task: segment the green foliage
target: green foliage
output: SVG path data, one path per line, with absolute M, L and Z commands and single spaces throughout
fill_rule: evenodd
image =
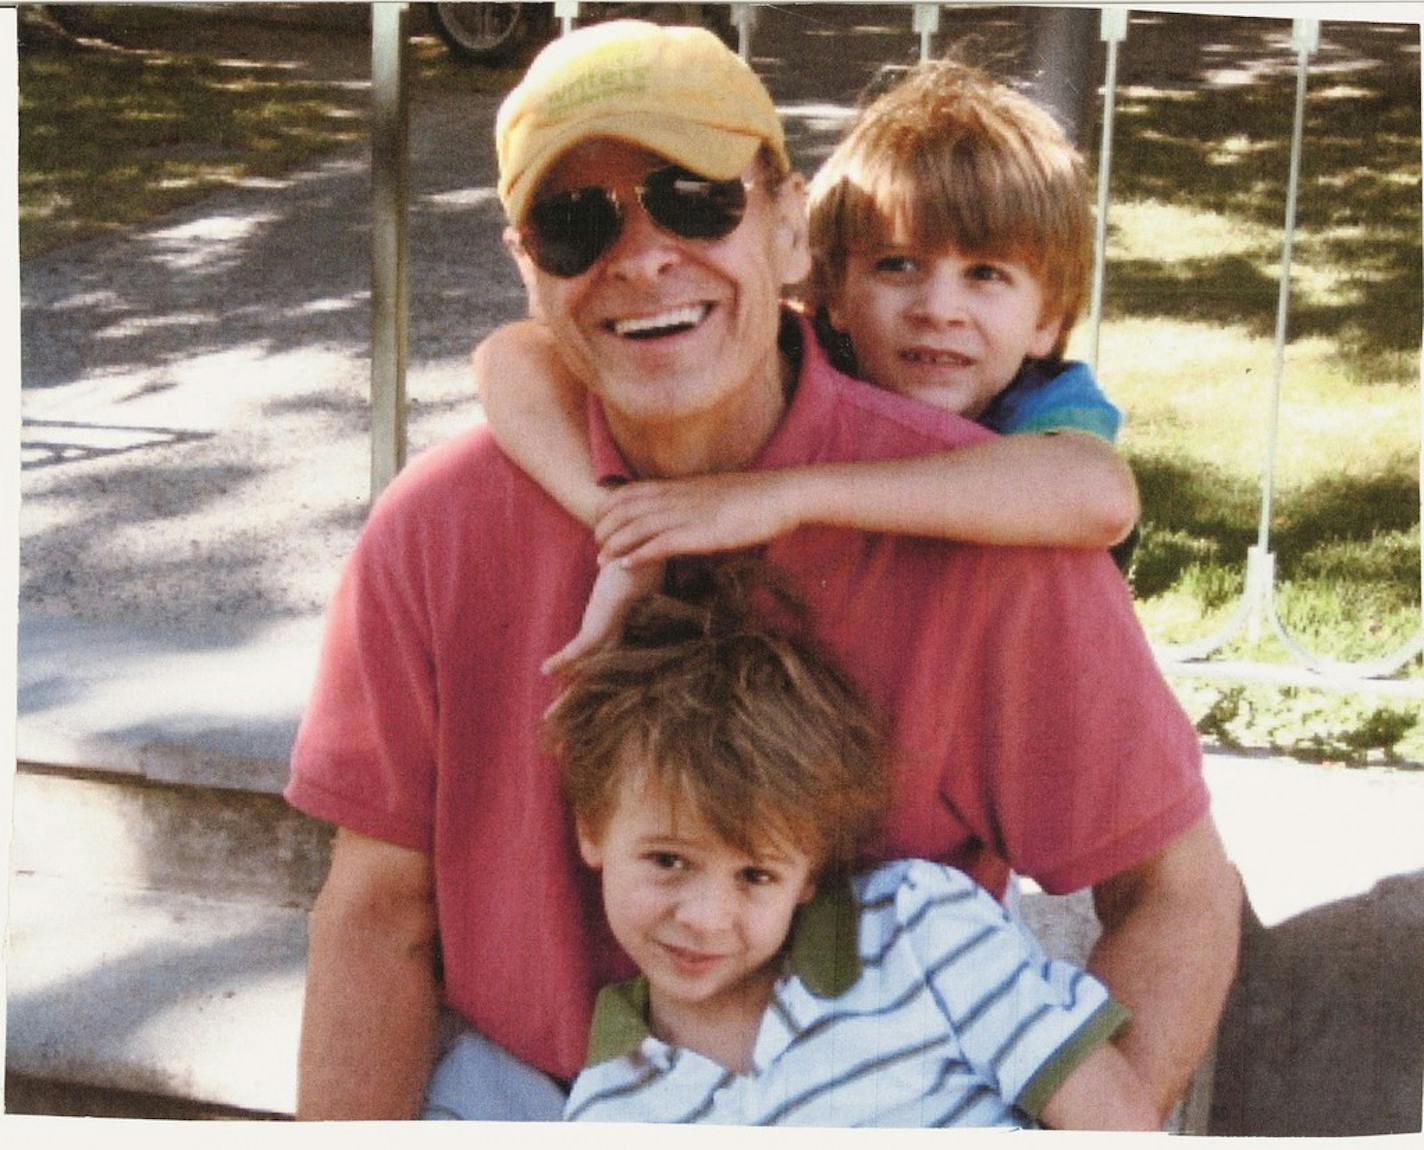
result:
M 1247 550 L 1258 542 L 1276 361 L 1274 347 L 1295 84 L 1294 55 L 1269 36 L 1285 22 L 1263 20 L 1255 72 L 1247 83 L 1133 87 L 1125 97 L 1116 141 L 1100 375 L 1128 416 L 1122 442 L 1140 483 L 1145 520 L 1132 578 L 1141 617 L 1154 640 L 1178 644 L 1212 635 L 1236 615 L 1244 592 Z M 1416 28 L 1325 23 L 1318 64 L 1349 58 L 1349 71 L 1313 68 L 1309 84 L 1285 354 L 1280 367 L 1280 433 L 1274 465 L 1269 548 L 1276 558 L 1275 610 L 1289 636 L 1321 658 L 1359 662 L 1401 649 L 1421 627 L 1419 493 L 1421 282 L 1420 110 Z M 1178 681 L 1203 734 L 1228 746 L 1259 748 L 1327 761 L 1424 760 L 1420 707 L 1316 690 Z M 1287 655 L 1266 625 L 1258 642 L 1236 636 L 1217 658 L 1285 663 Z M 1187 18 L 1161 15 L 1150 21 L 1161 35 L 1183 34 Z M 1199 18 L 1193 43 L 1204 42 Z M 1424 675 L 1416 659 L 1407 674 Z
M 181 54 L 93 48 L 22 51 L 19 61 L 19 211 L 21 255 L 25 258 L 70 242 L 122 229 L 245 180 L 278 177 L 318 154 L 364 139 L 365 100 L 335 85 L 291 83 L 278 68 Z
M 1203 737 L 1231 750 L 1260 750 L 1315 762 L 1350 766 L 1424 764 L 1424 732 L 1420 731 L 1418 708 L 1400 703 L 1380 703 L 1364 697 L 1346 697 L 1315 690 L 1268 686 L 1212 685 L 1195 680 L 1178 687 L 1178 694 Z

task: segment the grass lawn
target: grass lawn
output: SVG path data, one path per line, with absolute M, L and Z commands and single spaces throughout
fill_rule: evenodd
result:
M 1152 638 L 1176 644 L 1210 635 L 1234 614 L 1243 591 L 1247 548 L 1257 543 L 1275 370 L 1275 333 L 1295 85 L 1294 67 L 1282 74 L 1190 91 L 1131 88 L 1120 97 L 1099 369 L 1105 385 L 1128 415 L 1122 442 L 1139 479 L 1144 506 L 1143 538 L 1133 574 L 1140 615 Z M 1402 647 L 1420 629 L 1421 219 L 1418 29 L 1409 27 L 1357 37 L 1346 25 L 1326 24 L 1326 45 L 1366 38 L 1371 48 L 1350 67 L 1313 70 L 1309 81 L 1269 545 L 1277 560 L 1277 609 L 1287 632 L 1308 650 L 1339 661 L 1382 657 Z M 1424 763 L 1424 735 L 1416 704 L 1387 704 L 1314 690 L 1209 685 L 1185 682 L 1182 694 L 1208 734 L 1225 741 L 1350 762 L 1393 755 Z M 1287 654 L 1273 637 L 1251 646 L 1243 637 L 1224 648 L 1222 657 L 1284 662 Z M 1086 354 L 1086 331 L 1073 349 Z
M 19 58 L 19 231 L 21 258 L 129 227 L 244 181 L 276 178 L 330 151 L 367 140 L 370 102 L 364 49 L 359 80 L 336 80 L 283 63 L 224 57 L 211 51 L 125 47 L 127 43 L 177 42 L 220 39 L 222 26 L 242 18 L 229 12 L 148 5 L 95 5 L 88 9 L 84 25 L 101 39 L 90 47 L 26 47 L 22 28 Z M 429 36 L 412 42 L 410 62 L 413 87 L 431 83 L 480 90 L 510 86 L 514 73 L 449 66 L 446 50 Z M 300 56 L 321 34 L 317 31 L 293 55 Z
M 1172 643 L 1204 637 L 1232 616 L 1242 592 L 1247 548 L 1256 543 L 1275 356 L 1274 339 L 1295 82 L 1290 51 L 1277 44 L 1272 70 L 1249 52 L 1229 57 L 1235 68 L 1206 83 L 1128 83 L 1119 94 L 1099 375 L 1128 415 L 1123 441 L 1142 488 L 1145 521 L 1132 584 L 1151 638 Z M 1288 631 L 1311 650 L 1340 660 L 1382 656 L 1404 644 L 1420 627 L 1421 202 L 1418 28 L 1329 24 L 1311 73 L 1270 540 L 1278 561 L 1278 609 Z M 20 228 L 22 257 L 131 225 L 238 181 L 276 177 L 322 152 L 365 139 L 368 94 L 360 88 L 193 52 L 34 50 L 20 54 Z M 1226 686 L 1179 679 L 1180 693 L 1205 734 L 1216 740 L 1346 762 L 1424 759 L 1424 729 L 1417 706 L 1309 690 Z M 1131 35 L 1188 36 L 1192 45 L 1231 40 L 1227 17 L 1136 14 Z M 415 84 L 507 87 L 511 75 L 445 65 L 443 47 L 415 45 Z M 1277 643 L 1239 640 L 1222 652 L 1229 658 L 1282 661 Z M 173 19 L 137 6 L 124 11 L 125 20 Z M 1079 328 L 1071 353 L 1086 356 L 1089 333 Z
M 29 257 L 71 242 L 113 232 L 201 198 L 231 183 L 279 176 L 320 153 L 364 138 L 365 97 L 313 82 L 294 89 L 278 69 L 172 53 L 93 50 L 20 52 L 19 209 L 21 257 Z

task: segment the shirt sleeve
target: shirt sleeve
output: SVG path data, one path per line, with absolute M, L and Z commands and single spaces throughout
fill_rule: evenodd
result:
M 1031 877 L 1049 893 L 1063 893 L 1098 884 L 1158 852 L 1206 815 L 1211 800 L 1202 775 L 1200 742 L 1193 725 L 1162 676 L 1122 579 L 1105 552 L 1001 547 L 968 549 L 961 553 L 963 593 L 956 598 L 955 635 L 945 640 L 939 661 L 944 685 L 944 736 L 950 740 L 938 781 L 941 799 L 969 833 L 1016 872 Z
M 1084 970 L 1059 960 L 1047 958 L 995 900 L 956 869 L 916 862 L 907 871 L 898 902 L 902 921 L 917 924 L 907 932 L 910 943 L 967 1063 L 1003 1098 L 1034 1119 L 1074 1067 L 1126 1022 L 1129 1012 L 1110 997 L 1105 985 Z
M 402 525 L 387 505 L 377 504 L 347 564 L 328 611 L 315 684 L 298 731 L 291 760 L 291 778 L 283 794 L 290 804 L 312 816 L 412 850 L 430 851 L 435 763 L 435 687 L 427 613 L 419 603 L 424 582 L 414 570 L 416 550 L 401 540 Z
M 1070 430 L 1091 434 L 1110 442 L 1115 442 L 1122 420 L 1120 411 L 1103 393 L 1087 364 L 1070 360 L 1051 375 L 1036 369 L 1026 369 L 991 406 L 982 419 L 984 425 L 1002 434 L 1048 433 Z

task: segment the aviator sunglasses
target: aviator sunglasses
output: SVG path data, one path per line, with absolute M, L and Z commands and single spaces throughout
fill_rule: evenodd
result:
M 627 210 L 614 190 L 596 186 L 563 192 L 534 202 L 519 236 L 533 263 L 547 274 L 568 279 L 586 272 L 616 241 L 622 230 Z M 657 227 L 682 239 L 715 240 L 729 236 L 739 225 L 746 210 L 748 183 L 741 178 L 714 181 L 674 165 L 653 170 L 634 191 L 638 201 Z

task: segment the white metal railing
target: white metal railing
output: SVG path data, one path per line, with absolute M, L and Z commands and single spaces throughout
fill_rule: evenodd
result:
M 1398 651 L 1359 662 L 1340 662 L 1313 653 L 1287 631 L 1277 610 L 1275 556 L 1270 547 L 1284 362 L 1309 61 L 1319 44 L 1319 20 L 1298 17 L 1292 24 L 1292 48 L 1296 54 L 1297 83 L 1275 336 L 1274 362 L 1268 408 L 1257 543 L 1246 553 L 1244 590 L 1233 615 L 1216 632 L 1186 644 L 1155 646 L 1163 670 L 1174 674 L 1342 690 L 1406 698 L 1424 698 L 1424 679 L 1397 677 L 1424 652 L 1424 533 L 1421 529 L 1421 626 Z M 380 491 L 404 462 L 407 277 L 405 243 L 406 145 L 405 47 L 407 38 L 406 3 L 373 4 L 373 245 L 372 493 Z M 1096 368 L 1100 340 L 1115 119 L 1118 52 L 1128 35 L 1128 7 L 1101 8 L 1100 34 L 1107 47 L 1097 195 L 1095 251 L 1088 323 L 1090 360 Z M 1227 644 L 1242 633 L 1253 642 L 1260 637 L 1266 623 L 1292 661 L 1285 665 L 1210 659 Z M 942 4 L 914 3 L 910 30 L 919 36 L 921 60 L 931 57 Z M 742 59 L 750 60 L 758 3 L 733 3 L 730 12 Z M 578 0 L 556 0 L 554 12 L 566 34 L 577 17 Z M 1424 400 L 1421 396 L 1421 426 L 1424 430 Z
M 406 71 L 408 34 L 408 5 L 404 3 L 374 3 L 372 7 L 372 261 L 371 491 L 373 500 L 403 466 L 407 450 L 405 373 L 408 360 L 408 282 L 407 213 L 408 195 L 408 113 Z
M 1332 660 L 1310 651 L 1287 630 L 1276 608 L 1276 558 L 1270 547 L 1293 254 L 1310 57 L 1318 50 L 1320 21 L 1297 17 L 1292 24 L 1291 46 L 1296 55 L 1296 90 L 1274 343 L 1273 369 L 1266 421 L 1266 449 L 1262 472 L 1257 544 L 1247 550 L 1243 593 L 1234 613 L 1219 630 L 1187 644 L 1157 644 L 1158 659 L 1168 671 L 1201 676 L 1340 689 L 1411 698 L 1424 698 L 1424 679 L 1392 679 L 1424 652 L 1424 580 L 1421 584 L 1421 626 L 1400 649 L 1374 659 L 1351 662 Z M 1106 227 L 1108 214 L 1118 47 L 1127 37 L 1127 8 L 1104 8 L 1100 32 L 1107 45 L 1108 72 L 1104 88 L 1104 124 L 1100 155 L 1096 246 L 1090 317 L 1091 360 L 1096 368 L 1102 317 L 1102 291 L 1106 273 Z M 1240 634 L 1253 643 L 1261 637 L 1263 623 L 1267 623 L 1292 662 L 1288 665 L 1207 660 Z M 1424 577 L 1424 533 L 1421 529 L 1421 572 Z M 1421 426 L 1424 430 L 1424 403 L 1421 399 Z M 1424 456 L 1422 452 L 1420 479 L 1424 481 Z

